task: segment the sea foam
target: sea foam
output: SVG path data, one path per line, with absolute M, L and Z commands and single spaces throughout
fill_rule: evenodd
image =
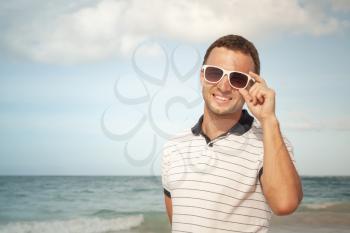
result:
M 299 209 L 299 211 L 319 211 L 336 212 L 340 213 L 344 212 L 346 213 L 350 213 L 350 203 L 348 202 L 324 202 L 322 203 L 314 203 L 302 204 Z
M 33 221 L 9 223 L 0 227 L 0 233 L 35 233 L 39 232 L 54 233 L 97 233 L 110 232 L 122 230 L 127 230 L 133 227 L 139 226 L 144 220 L 143 215 L 134 215 L 130 216 L 121 217 L 106 219 L 94 217 L 90 218 L 79 218 L 67 220 L 43 221 Z

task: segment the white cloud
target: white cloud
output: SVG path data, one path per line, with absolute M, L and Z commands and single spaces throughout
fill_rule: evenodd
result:
M 4 29 L 2 43 L 9 50 L 28 57 L 39 62 L 56 63 L 77 63 L 103 59 L 120 54 L 130 54 L 137 44 L 145 39 L 155 37 L 191 43 L 205 43 L 225 34 L 241 34 L 251 39 L 272 36 L 285 33 L 298 34 L 310 34 L 316 36 L 325 35 L 339 31 L 348 23 L 326 13 L 326 9 L 319 8 L 315 9 L 306 4 L 302 5 L 296 0 L 277 1 L 267 0 L 253 0 L 249 1 L 231 0 L 204 1 L 194 0 L 179 0 L 175 1 L 151 0 L 147 1 L 135 0 L 102 0 L 88 4 L 76 4 L 63 9 L 61 5 L 55 13 L 54 6 L 47 4 L 39 9 L 33 9 L 34 14 L 28 14 L 25 20 L 16 20 Z M 14 17 L 10 14 L 4 14 L 0 14 L 2 21 L 10 21 Z

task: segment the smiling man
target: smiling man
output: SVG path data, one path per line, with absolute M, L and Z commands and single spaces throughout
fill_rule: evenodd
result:
M 163 149 L 162 164 L 162 178 L 166 209 L 172 228 L 172 232 L 268 232 L 272 213 L 279 215 L 286 215 L 295 211 L 301 201 L 303 196 L 300 178 L 294 165 L 292 147 L 288 140 L 282 136 L 275 112 L 275 93 L 260 76 L 260 63 L 258 53 L 254 45 L 243 37 L 236 35 L 228 35 L 218 39 L 209 47 L 205 55 L 200 75 L 202 87 L 202 93 L 205 104 L 203 114 L 193 128 L 178 135 L 167 142 Z M 252 115 L 242 107 L 245 102 Z

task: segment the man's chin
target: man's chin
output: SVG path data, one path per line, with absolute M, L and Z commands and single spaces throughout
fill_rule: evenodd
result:
M 229 116 L 234 114 L 236 112 L 230 111 L 222 111 L 220 112 L 218 111 L 213 113 L 218 116 Z
M 225 116 L 237 114 L 239 111 L 239 114 L 242 110 L 243 106 L 244 103 L 237 103 L 239 102 L 228 104 L 217 104 L 214 102 L 205 101 L 205 107 L 209 113 L 219 116 Z
M 238 110 L 238 109 L 234 109 L 220 108 L 210 107 L 209 110 L 214 114 L 218 116 L 226 116 L 231 115 L 238 111 Z M 240 108 L 239 111 L 241 111 L 241 110 Z

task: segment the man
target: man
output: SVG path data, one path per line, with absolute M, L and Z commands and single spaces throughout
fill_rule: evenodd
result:
M 218 39 L 209 47 L 205 55 L 200 75 L 204 104 L 204 114 L 193 128 L 175 137 L 166 143 L 164 147 L 162 161 L 162 178 L 166 208 L 173 232 L 268 232 L 272 212 L 277 215 L 286 215 L 292 213 L 297 208 L 303 197 L 301 181 L 294 165 L 292 148 L 288 140 L 281 134 L 278 120 L 275 113 L 275 93 L 259 75 L 260 71 L 260 63 L 258 53 L 254 45 L 243 37 L 236 35 L 228 35 Z M 246 110 L 242 110 L 245 102 L 253 117 Z

